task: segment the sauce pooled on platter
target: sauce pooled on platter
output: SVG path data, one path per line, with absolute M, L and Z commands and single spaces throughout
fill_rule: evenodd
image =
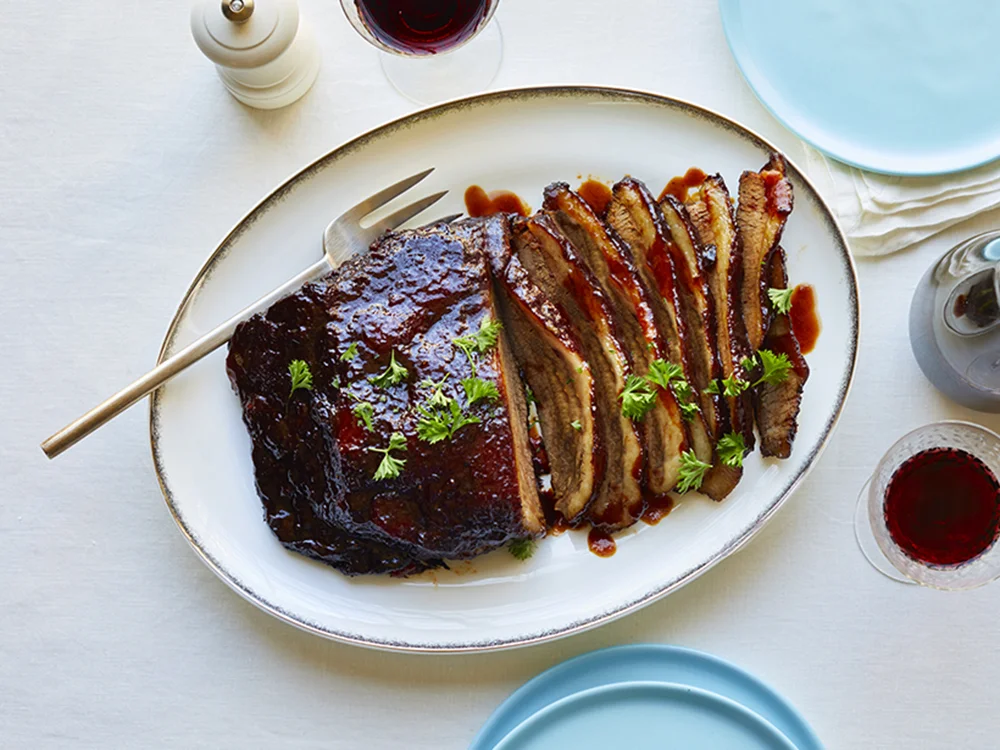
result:
M 610 187 L 604 183 L 593 179 L 589 179 L 582 183 L 577 191 L 580 196 L 599 216 L 603 216 L 612 200 L 613 196 Z
M 705 180 L 707 176 L 705 172 L 696 167 L 692 167 L 682 176 L 676 176 L 670 180 L 658 198 L 658 202 L 662 202 L 667 195 L 672 196 L 682 203 L 686 201 L 690 190 L 701 185 Z
M 615 554 L 617 546 L 613 537 L 610 533 L 599 528 L 595 527 L 590 529 L 588 536 L 588 546 L 591 552 L 600 557 L 609 557 Z
M 468 215 L 474 218 L 490 216 L 499 213 L 505 213 L 514 214 L 526 217 L 531 213 L 530 207 L 516 194 L 510 191 L 502 190 L 493 191 L 488 193 L 481 187 L 476 184 L 466 189 L 464 196 L 464 201 Z
M 807 284 L 801 284 L 795 287 L 792 296 L 792 305 L 789 315 L 792 330 L 797 340 L 802 354 L 808 354 L 815 348 L 821 329 L 821 324 L 816 309 L 816 297 L 814 288 Z

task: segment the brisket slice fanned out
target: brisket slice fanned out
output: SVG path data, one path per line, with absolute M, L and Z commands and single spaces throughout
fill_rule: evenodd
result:
M 686 209 L 675 197 L 668 195 L 662 199 L 660 206 L 673 239 L 671 250 L 674 254 L 678 275 L 682 306 L 688 325 L 694 364 L 694 384 L 700 395 L 702 411 L 710 437 L 715 447 L 725 434 L 733 430 L 729 410 L 721 393 L 709 390 L 714 380 L 717 384 L 724 377 L 716 337 L 716 313 L 714 301 L 705 277 L 708 268 L 714 261 L 714 248 L 707 251 L 703 248 Z M 714 450 L 711 460 L 712 468 L 706 475 L 700 488 L 702 492 L 718 502 L 724 499 L 735 487 L 742 475 L 741 470 L 722 464 Z
M 561 309 L 549 299 L 531 279 L 517 254 L 513 253 L 506 258 L 494 258 L 494 276 L 502 318 L 513 353 L 534 396 L 542 432 L 547 448 L 555 508 L 570 524 L 579 521 L 595 497 L 604 477 L 607 454 L 597 427 L 597 407 L 595 382 L 582 352 L 579 336 Z
M 240 326 L 230 345 L 229 373 L 240 396 L 255 445 L 255 468 L 264 506 L 314 518 L 377 546 L 399 551 L 417 561 L 470 557 L 516 539 L 545 531 L 529 448 L 523 391 L 504 335 L 472 364 L 452 341 L 479 330 L 482 321 L 497 318 L 487 260 L 509 252 L 507 219 L 488 220 L 386 234 L 368 253 L 352 258 L 327 278 L 312 284 Z M 432 444 L 417 436 L 421 408 L 433 392 L 429 380 L 479 422 L 460 428 L 448 442 Z M 307 447 L 316 459 L 307 461 L 302 449 L 290 456 L 277 445 L 277 436 L 295 429 L 291 440 L 299 441 L 304 426 L 286 422 L 289 411 L 308 409 L 312 427 L 305 433 L 322 438 Z M 392 433 L 402 433 L 407 445 L 389 454 L 406 462 L 396 478 L 374 479 Z M 313 375 L 313 390 L 296 392 L 290 399 L 288 366 L 292 358 L 307 361 Z M 495 387 L 498 398 L 469 405 L 462 381 L 474 373 Z M 393 357 L 407 377 L 393 386 L 378 382 Z M 283 477 L 264 459 L 265 454 L 281 457 Z M 370 404 L 371 430 L 359 414 L 359 404 Z M 303 344 L 267 350 L 269 342 L 286 340 Z M 295 544 L 294 535 L 281 536 L 284 526 L 271 524 L 284 543 Z M 270 412 L 260 420 L 254 412 L 262 400 Z M 325 478 L 310 489 L 310 477 L 318 470 Z M 337 565 L 346 572 L 371 572 Z M 355 343 L 356 357 L 344 357 Z
M 673 364 L 680 367 L 689 383 L 695 380 L 693 358 L 687 332 L 687 325 L 681 307 L 678 283 L 674 268 L 673 253 L 668 250 L 672 242 L 669 229 L 654 199 L 644 184 L 632 178 L 625 178 L 613 187 L 613 197 L 606 214 L 606 221 L 623 241 L 631 254 L 636 270 L 650 291 L 649 299 L 656 325 L 664 340 L 666 358 Z M 687 425 L 692 450 L 701 461 L 711 462 L 715 442 L 707 429 L 702 412 L 694 413 Z
M 792 184 L 786 179 L 786 166 L 783 156 L 773 153 L 769 161 L 760 172 L 744 172 L 740 180 L 737 225 L 744 258 L 744 276 L 742 288 L 742 307 L 749 344 L 753 352 L 760 348 L 768 329 L 771 307 L 767 295 L 766 263 L 779 243 L 784 226 L 793 206 Z
M 643 502 L 642 489 L 643 455 L 641 438 L 633 423 L 622 415 L 617 399 L 629 372 L 627 359 L 612 317 L 612 312 L 593 275 L 549 216 L 543 214 L 515 222 L 514 247 L 530 277 L 550 300 L 562 309 L 576 331 L 596 387 L 596 434 L 607 452 L 606 470 L 586 518 L 596 525 L 611 529 L 626 526 L 642 513 Z M 563 386 L 569 389 L 575 387 L 571 378 Z M 547 439 L 549 450 L 559 450 Z
M 750 378 L 741 363 L 751 354 L 745 332 L 742 317 L 741 290 L 743 274 L 742 256 L 729 193 L 721 176 L 716 175 L 706 179 L 688 198 L 686 207 L 700 242 L 702 263 L 715 308 L 716 340 L 720 364 L 724 378 L 735 377 L 745 382 Z M 734 397 L 725 397 L 731 433 L 742 437 L 748 453 L 754 444 L 752 409 L 749 393 L 745 391 Z M 721 464 L 717 458 L 714 466 L 705 479 L 701 489 L 716 500 L 732 492 L 742 475 L 742 468 Z
M 757 425 L 761 441 L 761 452 L 764 457 L 789 458 L 797 429 L 797 420 L 800 408 L 803 389 L 809 375 L 809 369 L 792 330 L 788 315 L 775 315 L 761 348 L 787 356 L 793 366 L 784 382 L 772 385 L 765 383 L 758 386 L 754 395 L 754 402 Z M 787 289 L 786 258 L 783 250 L 779 245 L 768 259 L 765 280 L 772 289 Z
M 543 206 L 556 221 L 594 275 L 605 297 L 609 301 L 633 374 L 645 377 L 653 360 L 666 358 L 666 343 L 658 329 L 652 312 L 649 292 L 637 273 L 632 256 L 619 237 L 605 225 L 584 200 L 564 183 L 556 183 L 546 188 Z M 646 487 L 655 495 L 667 494 L 677 483 L 680 470 L 680 456 L 687 448 L 686 430 L 673 391 L 657 388 L 657 401 L 641 422 L 646 452 Z

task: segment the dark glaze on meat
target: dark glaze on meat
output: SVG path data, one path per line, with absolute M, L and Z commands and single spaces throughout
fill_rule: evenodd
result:
M 762 348 L 787 356 L 793 367 L 785 380 L 777 384 L 762 384 L 755 389 L 754 398 L 755 415 L 761 444 L 761 452 L 764 457 L 789 458 L 797 431 L 797 420 L 800 409 L 803 390 L 810 373 L 787 315 L 774 315 L 764 340 Z M 787 288 L 786 260 L 784 251 L 779 245 L 771 254 L 766 264 L 765 281 L 770 288 L 783 289 Z
M 743 323 L 741 297 L 743 274 L 743 257 L 728 189 L 720 174 L 705 178 L 701 184 L 693 186 L 685 206 L 700 243 L 699 249 L 708 289 L 714 303 L 717 352 L 723 376 L 748 381 L 750 376 L 740 363 L 751 354 Z M 748 453 L 754 446 L 752 408 L 749 393 L 745 392 L 735 397 L 724 397 L 724 403 L 727 410 L 728 431 L 741 435 Z M 702 492 L 719 501 L 730 494 L 742 477 L 742 468 L 725 465 L 716 460 L 702 483 Z
M 637 375 L 646 376 L 653 361 L 667 358 L 667 343 L 657 326 L 652 309 L 652 293 L 639 275 L 633 257 L 621 238 L 601 220 L 588 203 L 564 183 L 555 183 L 545 190 L 544 207 L 554 218 L 592 272 L 610 306 L 632 370 Z M 673 392 L 657 388 L 657 404 L 646 414 L 641 423 L 646 459 L 646 488 L 652 496 L 668 493 L 678 481 L 681 455 L 687 448 L 687 431 Z M 642 509 L 638 506 L 628 509 L 634 519 L 642 514 Z M 609 198 L 605 210 L 613 197 L 609 191 Z
M 417 561 L 470 557 L 519 537 L 541 534 L 543 526 L 531 462 L 521 386 L 507 364 L 506 341 L 478 358 L 476 375 L 496 385 L 501 397 L 495 404 L 480 402 L 468 410 L 482 422 L 462 428 L 448 443 L 432 445 L 417 437 L 418 408 L 430 394 L 421 381 L 445 379 L 444 394 L 466 403 L 460 381 L 473 375 L 469 361 L 452 343 L 454 338 L 477 331 L 483 318 L 496 318 L 484 244 L 508 242 L 506 218 L 389 234 L 364 255 L 354 257 L 327 278 L 304 289 L 241 326 L 230 344 L 230 373 L 248 414 L 256 400 L 265 399 L 273 408 L 260 424 L 251 425 L 256 459 L 261 450 L 274 453 L 274 436 L 287 432 L 295 445 L 302 436 L 284 421 L 283 399 L 289 391 L 288 364 L 291 358 L 305 359 L 314 374 L 314 390 L 296 393 L 291 401 L 295 409 L 306 409 L 323 446 L 307 466 L 301 453 L 287 466 L 292 476 L 261 481 L 262 462 L 257 461 L 258 485 L 266 505 L 274 503 L 274 492 L 288 494 L 326 524 L 404 552 Z M 382 455 L 369 449 L 385 447 L 393 431 L 405 435 L 408 448 L 392 454 L 407 461 L 398 479 L 373 480 Z M 379 389 L 369 380 L 386 369 L 392 353 L 409 374 L 403 383 Z M 373 406 L 373 429 L 370 433 L 352 410 L 361 401 Z M 299 498 L 300 489 L 318 469 L 326 478 L 322 487 Z M 303 340 L 301 348 L 287 346 L 274 350 L 274 339 Z M 356 342 L 357 356 L 345 362 L 340 357 Z M 259 359 L 247 368 L 251 352 Z M 271 341 L 261 339 L 275 327 Z M 259 352 L 271 352 L 262 362 Z
M 646 186 L 635 178 L 624 178 L 613 187 L 613 199 L 608 208 L 606 220 L 631 253 L 636 270 L 650 291 L 648 298 L 656 324 L 666 344 L 666 359 L 681 367 L 688 382 L 696 383 L 694 355 L 681 302 L 678 279 L 673 260 L 681 252 L 675 246 L 666 222 L 658 205 Z M 697 413 L 687 424 L 691 447 L 700 461 L 711 462 L 713 457 L 714 441 L 709 433 L 702 413 Z

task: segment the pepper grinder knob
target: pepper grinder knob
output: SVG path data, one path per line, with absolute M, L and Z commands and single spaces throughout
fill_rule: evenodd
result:
M 216 64 L 218 74 L 229 92 L 238 100 L 249 106 L 261 109 L 276 109 L 292 103 L 308 92 L 318 74 L 320 59 L 317 45 L 311 31 L 301 22 L 297 0 L 196 0 L 191 10 L 191 29 L 195 42 L 204 54 Z
M 247 21 L 253 13 L 254 5 L 253 0 L 222 0 L 222 13 L 227 19 L 236 23 L 241 23 Z

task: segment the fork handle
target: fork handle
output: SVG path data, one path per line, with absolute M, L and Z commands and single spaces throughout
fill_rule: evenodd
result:
M 147 374 L 45 440 L 41 445 L 42 450 L 51 460 L 137 402 L 186 368 L 220 347 L 228 341 L 239 324 L 254 314 L 261 312 L 280 299 L 295 291 L 304 284 L 320 277 L 332 269 L 326 257 L 273 291 L 242 310 L 232 317 L 161 363 Z

